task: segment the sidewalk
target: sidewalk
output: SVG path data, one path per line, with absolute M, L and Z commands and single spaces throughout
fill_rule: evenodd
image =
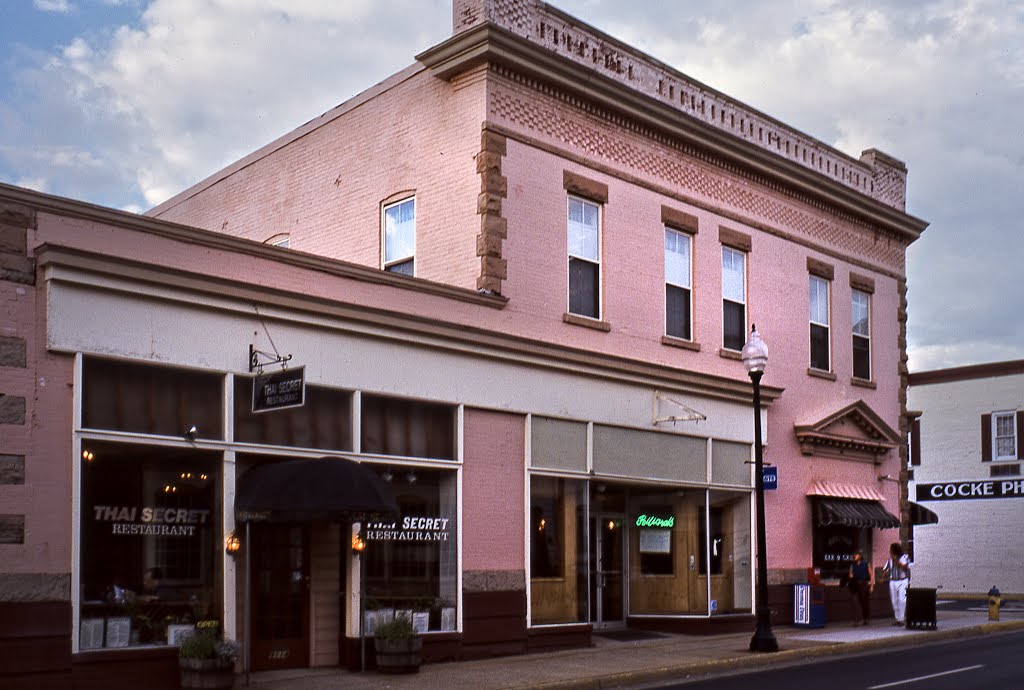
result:
M 890 625 L 890 619 L 876 619 L 870 626 L 854 627 L 849 623 L 837 623 L 821 629 L 803 629 L 785 625 L 774 629 L 781 650 L 775 654 L 755 654 L 747 651 L 751 633 L 706 636 L 656 634 L 637 641 L 617 641 L 594 635 L 594 646 L 590 648 L 471 661 L 424 665 L 418 674 L 398 676 L 369 672 L 361 674 L 334 669 L 305 669 L 251 674 L 251 687 L 257 690 L 321 690 L 341 688 L 512 688 L 545 690 L 620 687 L 724 670 L 755 668 L 902 644 L 924 644 L 936 640 L 993 633 L 1006 630 L 1024 630 L 1024 612 L 1005 613 L 999 623 L 988 623 L 986 614 L 979 611 L 943 611 L 940 602 L 937 631 L 912 631 Z M 245 688 L 243 675 L 235 686 Z

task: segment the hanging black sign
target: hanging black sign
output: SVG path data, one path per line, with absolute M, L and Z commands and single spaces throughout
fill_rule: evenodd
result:
M 305 385 L 304 378 L 304 367 L 297 367 L 267 374 L 259 375 L 253 380 L 252 412 L 257 413 L 302 406 L 304 402 Z

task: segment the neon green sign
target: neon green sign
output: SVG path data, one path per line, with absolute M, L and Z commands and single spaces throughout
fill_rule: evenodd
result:
M 664 517 L 650 516 L 643 514 L 636 519 L 636 527 L 643 527 L 670 528 L 674 527 L 674 516 Z

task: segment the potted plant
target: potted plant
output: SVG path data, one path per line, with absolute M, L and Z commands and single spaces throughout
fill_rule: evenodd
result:
M 379 671 L 386 673 L 418 673 L 422 657 L 422 638 L 415 632 L 411 620 L 404 616 L 396 616 L 392 621 L 377 625 L 374 639 L 377 667 Z
M 195 632 L 183 638 L 179 648 L 179 661 L 181 688 L 232 688 L 234 683 L 234 664 L 239 652 L 238 643 L 221 637 L 219 621 L 214 620 L 203 620 L 197 624 Z

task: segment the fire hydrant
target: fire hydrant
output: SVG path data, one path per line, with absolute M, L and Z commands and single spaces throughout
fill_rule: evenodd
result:
M 1001 603 L 1000 590 L 994 586 L 988 591 L 988 621 L 999 621 L 999 616 Z

